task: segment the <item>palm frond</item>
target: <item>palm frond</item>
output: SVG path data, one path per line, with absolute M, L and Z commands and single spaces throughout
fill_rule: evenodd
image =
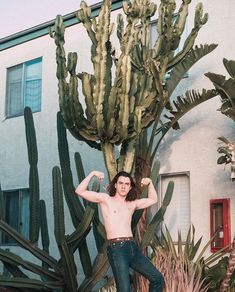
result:
M 176 65 L 174 67 L 170 73 L 170 77 L 166 83 L 166 87 L 169 95 L 170 97 L 172 93 L 183 77 L 194 64 L 200 59 L 214 50 L 217 46 L 216 44 L 206 44 L 204 45 L 200 45 L 200 47 L 196 46 L 185 56 L 183 60 Z
M 231 78 L 230 78 L 226 80 L 225 77 L 225 76 L 218 74 L 208 72 L 204 75 L 209 78 L 220 95 L 222 99 L 222 102 L 230 101 L 230 107 L 234 107 L 235 105 L 235 80 Z
M 223 60 L 223 63 L 227 71 L 231 77 L 231 78 L 235 79 L 235 60 L 227 60 L 225 57 Z
M 219 139 L 217 140 L 219 140 L 226 144 L 229 144 L 230 142 L 228 139 L 222 136 L 221 136 L 217 138 Z
M 166 131 L 172 127 L 172 128 L 177 129 L 178 127 L 178 120 L 185 115 L 185 114 L 198 105 L 216 96 L 217 94 L 215 90 L 208 90 L 204 89 L 203 88 L 202 93 L 200 93 L 194 90 L 185 92 L 185 97 L 183 96 L 179 97 L 178 95 L 177 100 L 173 101 L 175 108 L 175 110 L 173 110 L 169 111 L 171 115 L 172 116 L 165 115 L 165 118 L 169 119 L 170 121 L 164 124 L 163 127 Z

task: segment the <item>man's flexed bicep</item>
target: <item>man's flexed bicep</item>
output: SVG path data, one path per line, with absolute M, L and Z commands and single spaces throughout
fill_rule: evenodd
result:
M 147 186 L 148 188 L 148 197 L 146 198 L 138 199 L 135 201 L 136 207 L 135 205 L 135 209 L 142 209 L 147 208 L 157 203 L 158 202 L 158 198 L 156 190 L 151 179 L 149 178 L 143 178 L 141 181 L 141 185 L 143 186 Z
M 104 201 L 108 195 L 104 193 L 100 193 L 92 191 L 87 190 L 90 180 L 95 176 L 98 180 L 102 180 L 104 179 L 104 175 L 102 172 L 96 171 L 92 171 L 78 186 L 75 191 L 77 195 L 91 202 L 100 203 Z

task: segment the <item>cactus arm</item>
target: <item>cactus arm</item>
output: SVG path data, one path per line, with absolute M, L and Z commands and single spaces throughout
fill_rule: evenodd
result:
M 106 248 L 107 247 L 103 247 L 103 251 L 98 254 L 95 259 L 93 267 L 93 272 L 92 277 L 89 278 L 84 280 L 81 284 L 78 289 L 78 292 L 90 292 L 97 282 L 101 280 L 105 275 L 109 267 L 109 263 L 108 260 L 107 255 L 104 251 Z
M 110 91 L 111 87 L 110 88 L 111 76 L 111 69 L 112 63 L 110 60 L 110 42 L 109 40 L 111 32 L 110 25 L 110 21 L 111 5 L 110 1 L 104 1 L 104 3 L 99 14 L 96 33 L 97 46 L 93 60 L 94 70 L 94 76 L 96 81 L 94 85 L 94 91 L 93 96 L 96 107 L 96 117 L 97 129 L 99 137 L 101 137 L 105 134 L 103 132 L 104 130 L 104 123 L 103 108 L 105 97 L 109 96 Z
M 2 220 L 0 220 L 0 229 L 7 233 L 10 236 L 22 247 L 30 252 L 36 257 L 40 260 L 45 262 L 52 268 L 56 271 L 57 271 L 57 261 L 53 258 L 44 252 L 42 251 L 33 244 L 31 243 L 27 240 L 19 233 L 14 229 L 7 224 L 7 223 Z
M 40 200 L 40 220 L 41 232 L 41 236 L 42 248 L 45 253 L 49 254 L 49 248 L 50 242 L 48 230 L 48 225 L 47 221 L 46 208 L 45 202 L 44 200 Z M 48 268 L 50 267 L 44 262 L 42 262 L 42 267 L 49 269 Z
M 50 242 L 48 228 L 46 212 L 46 207 L 45 202 L 44 200 L 40 200 L 40 218 L 41 224 L 40 222 L 41 230 L 41 235 L 43 250 L 49 254 L 49 246 Z
M 64 271 L 64 277 L 66 285 L 66 287 L 68 290 L 69 291 L 77 291 L 77 282 L 76 278 L 77 270 L 72 254 L 68 246 L 66 241 L 65 240 L 62 244 L 61 249 L 61 253 L 62 255 L 61 260 L 65 270 Z
M 80 102 L 79 103 L 78 88 L 78 78 L 76 74 L 77 54 L 78 53 L 69 53 L 68 56 L 68 63 L 67 67 L 70 74 L 70 78 L 68 86 L 68 95 L 67 108 L 68 112 L 67 112 L 69 119 L 70 120 L 74 121 L 74 125 L 70 125 L 70 128 L 72 131 L 77 130 L 75 131 L 79 133 L 86 139 L 90 139 L 94 141 L 98 140 L 97 134 L 96 127 L 93 127 L 88 119 L 84 117 L 84 113 L 83 108 Z M 68 124 L 68 119 L 67 122 Z
M 3 260 L 1 260 L 4 266 L 10 274 L 14 277 L 30 278 L 27 275 L 21 271 L 19 267 L 13 264 L 7 262 Z M 26 292 L 28 292 L 27 290 Z
M 76 152 L 74 155 L 75 162 L 77 173 L 79 183 L 82 182 L 82 181 L 85 177 L 85 173 L 82 160 L 81 156 L 79 152 Z
M 94 117 L 95 117 L 96 112 L 95 105 L 93 99 L 94 81 L 94 76 L 84 72 L 84 73 L 81 74 L 82 86 L 83 93 L 85 97 L 86 109 L 86 115 L 88 120 L 90 121 L 91 125 L 94 125 L 96 122 Z
M 77 226 L 83 216 L 84 212 L 84 209 L 80 201 L 76 195 L 75 194 L 71 169 L 70 165 L 70 161 L 68 144 L 67 139 L 66 130 L 64 126 L 62 118 L 60 113 L 58 111 L 57 116 L 57 122 L 58 142 L 58 146 L 60 163 L 62 174 L 62 178 L 65 195 L 65 198 L 69 208 L 71 216 L 74 226 Z
M 28 289 L 26 288 L 33 289 L 40 291 L 44 291 L 43 290 L 47 291 L 51 291 L 52 292 L 56 290 L 54 289 L 62 289 L 64 288 L 64 284 L 63 283 L 59 281 L 55 281 L 51 282 L 49 281 L 43 282 L 39 280 L 23 278 L 19 277 L 11 278 L 5 277 L 0 275 L 0 281 L 1 285 L 5 287 L 17 288 L 21 289 L 19 288 Z
M 68 146 L 66 134 L 66 130 L 63 124 L 63 120 L 58 112 L 57 118 L 58 136 L 58 141 L 59 155 L 62 173 L 62 177 L 65 196 L 70 212 L 71 216 L 74 226 L 77 226 L 82 219 L 84 215 L 84 209 L 79 199 L 75 194 L 74 190 L 72 174 L 70 166 L 70 162 Z M 90 275 L 91 271 L 91 262 L 90 257 L 87 246 L 86 239 L 79 246 L 79 251 L 80 257 L 84 271 L 85 275 Z
M 124 160 L 122 168 L 125 171 L 129 173 L 131 173 L 133 166 L 135 155 L 135 146 L 136 142 L 133 138 L 128 144 L 126 152 L 124 158 Z
M 63 263 L 67 265 L 73 260 L 70 252 L 69 251 L 65 237 L 64 213 L 63 200 L 63 194 L 61 180 L 60 171 L 58 167 L 53 167 L 53 191 L 54 211 L 55 221 L 54 219 L 55 229 L 54 227 L 55 236 L 61 255 Z M 79 246 L 79 252 L 85 275 L 91 275 L 91 268 L 90 257 L 87 246 L 86 242 L 83 237 L 83 242 Z M 71 289 L 75 284 L 74 280 L 76 277 L 74 268 L 70 267 L 72 269 L 72 273 L 67 282 L 71 285 Z M 73 291 L 75 290 L 70 290 Z
M 26 107 L 24 111 L 25 127 L 26 138 L 28 151 L 28 160 L 30 165 L 29 176 L 29 182 L 30 204 L 30 238 L 31 242 L 36 243 L 39 237 L 39 195 L 40 197 L 39 190 L 39 181 L 37 164 L 38 160 L 38 155 L 36 137 L 35 129 L 33 119 L 32 112 L 30 108 Z
M 53 197 L 54 217 L 54 231 L 57 244 L 60 249 L 62 245 L 65 240 L 65 231 L 64 214 L 63 195 L 61 177 L 60 171 L 59 167 L 55 166 L 52 171 L 53 185 Z
M 5 220 L 5 201 L 3 195 L 2 189 L 1 188 L 1 184 L 0 186 L 0 219 Z
M 81 8 L 77 13 L 77 17 L 83 24 L 86 29 L 91 40 L 94 46 L 98 45 L 97 44 L 97 42 L 96 38 L 95 33 L 92 27 L 94 24 L 91 20 L 91 11 L 90 7 L 88 7 L 85 1 L 82 1 L 80 6 Z
M 124 32 L 124 23 L 122 14 L 118 14 L 117 19 L 117 36 L 119 40 L 120 43 L 122 43 L 122 40 Z
M 114 145 L 111 145 L 113 144 L 106 142 L 108 143 L 102 143 L 102 150 L 104 157 L 106 167 L 108 171 L 108 173 L 110 180 L 116 175 L 117 171 L 117 164 L 114 151 Z
M 50 242 L 48 230 L 47 218 L 46 211 L 46 205 L 44 200 L 40 200 L 40 217 L 41 225 L 40 223 L 41 229 L 41 234 L 43 250 L 49 254 L 49 248 Z
M 105 231 L 103 224 L 100 222 L 98 214 L 98 208 L 97 204 L 89 203 L 88 205 L 86 200 L 84 200 L 84 205 L 89 207 L 86 207 L 86 212 L 89 211 L 89 208 L 95 212 L 93 220 L 94 225 L 93 226 L 94 233 L 96 233 L 95 238 L 96 242 L 100 242 L 103 240 L 99 238 L 102 237 L 103 239 L 106 238 Z M 83 166 L 81 157 L 79 153 L 77 151 L 75 154 L 75 161 L 78 177 L 78 181 L 80 182 L 85 178 L 85 174 Z M 92 190 L 98 192 L 99 190 L 99 183 L 97 186 L 97 181 L 94 181 L 93 185 L 92 186 Z M 83 223 L 83 222 L 78 225 L 81 226 L 81 227 L 86 225 L 89 221 L 89 219 L 86 219 L 86 222 Z M 98 245 L 97 248 L 99 250 Z
M 175 1 L 161 1 L 161 3 L 158 10 L 158 14 L 157 31 L 159 36 L 154 46 L 154 56 L 158 58 L 159 60 L 163 61 L 163 56 L 167 56 L 171 48 L 171 44 L 173 35 L 173 30 L 172 25 L 173 19 L 173 15 L 175 8 Z
M 114 136 L 116 129 L 116 125 L 117 109 L 119 105 L 117 95 L 118 97 L 118 88 L 119 87 L 113 86 L 111 90 L 109 99 L 108 104 L 108 106 L 106 110 L 107 114 L 107 116 L 106 120 L 108 121 L 106 127 L 106 133 L 107 139 L 111 140 L 114 144 L 117 140 L 115 136 L 114 138 Z
M 91 209 L 92 207 L 94 211 L 93 226 L 93 232 L 97 249 L 98 253 L 102 251 L 103 246 L 105 242 L 106 237 L 106 233 L 103 225 L 100 221 L 99 216 L 98 204 L 93 203 L 91 206 Z M 99 192 L 100 190 L 100 182 L 96 180 L 95 180 L 92 185 L 92 191 Z M 102 232 L 101 231 L 100 233 L 101 229 L 103 229 Z
M 188 7 L 191 2 L 191 0 L 187 1 L 184 1 L 182 2 L 178 12 L 176 20 L 174 24 L 174 28 L 179 32 L 179 35 L 182 35 L 183 32 L 185 27 L 186 21 L 188 14 Z
M 54 272 L 50 271 L 28 261 L 24 260 L 20 257 L 8 251 L 6 251 L 2 249 L 0 249 L 0 260 L 7 262 L 14 265 L 21 266 L 25 269 L 36 274 L 42 275 L 46 277 L 51 280 L 55 280 L 59 281 L 61 279 L 61 275 L 57 274 Z
M 76 247 L 80 242 L 80 241 L 84 240 L 84 235 L 85 235 L 89 232 L 90 228 L 89 228 L 94 216 L 94 212 L 95 212 L 91 207 L 87 206 L 82 220 L 79 224 L 76 229 L 71 235 L 67 236 L 67 244 L 75 246 L 71 249 L 74 251 L 75 251 Z
M 203 17 L 203 7 L 201 3 L 199 3 L 196 8 L 195 15 L 194 26 L 190 33 L 186 39 L 184 43 L 183 49 L 171 60 L 169 62 L 167 66 L 167 70 L 169 70 L 173 67 L 185 57 L 187 53 L 191 50 L 194 44 L 194 43 L 199 31 L 204 24 L 208 21 L 208 15 L 206 12 Z
M 66 65 L 66 60 L 64 46 L 64 25 L 62 17 L 58 15 L 55 22 L 54 33 L 50 32 L 51 37 L 54 38 L 57 47 L 56 49 L 57 71 L 59 102 L 63 117 L 67 127 L 74 136 L 84 141 L 88 140 L 88 144 L 96 148 L 99 146 L 95 142 L 97 138 L 95 130 L 91 127 L 88 121 L 84 118 L 82 105 L 80 103 L 78 98 L 78 94 L 73 95 L 76 91 L 77 81 L 77 77 L 74 71 L 76 66 L 76 54 L 73 53 L 69 54 L 68 63 L 68 69 Z M 69 84 L 66 80 L 68 73 L 70 71 L 70 81 Z M 74 112 L 74 106 L 77 109 Z M 89 142 L 90 139 L 93 143 Z

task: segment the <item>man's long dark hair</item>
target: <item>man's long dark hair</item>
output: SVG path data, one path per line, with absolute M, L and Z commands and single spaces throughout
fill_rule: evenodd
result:
M 137 199 L 137 195 L 139 190 L 134 180 L 130 174 L 124 171 L 119 171 L 121 172 L 117 173 L 107 188 L 107 190 L 110 196 L 115 196 L 116 192 L 115 184 L 117 183 L 119 177 L 121 176 L 126 177 L 130 179 L 131 187 L 131 188 L 127 195 L 125 200 L 128 201 L 133 201 Z

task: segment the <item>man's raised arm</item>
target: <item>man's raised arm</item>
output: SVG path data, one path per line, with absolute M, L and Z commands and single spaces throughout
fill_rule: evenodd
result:
M 141 185 L 143 186 L 147 186 L 148 188 L 148 196 L 147 198 L 139 199 L 136 200 L 136 209 L 143 209 L 155 204 L 158 202 L 158 198 L 156 190 L 151 179 L 149 178 L 143 178 L 141 181 Z
M 77 187 L 75 191 L 77 195 L 89 201 L 97 203 L 101 203 L 104 199 L 104 195 L 106 195 L 107 194 L 103 194 L 92 191 L 87 190 L 89 183 L 94 176 L 97 177 L 98 180 L 103 180 L 104 178 L 104 173 L 97 171 L 92 171 Z

